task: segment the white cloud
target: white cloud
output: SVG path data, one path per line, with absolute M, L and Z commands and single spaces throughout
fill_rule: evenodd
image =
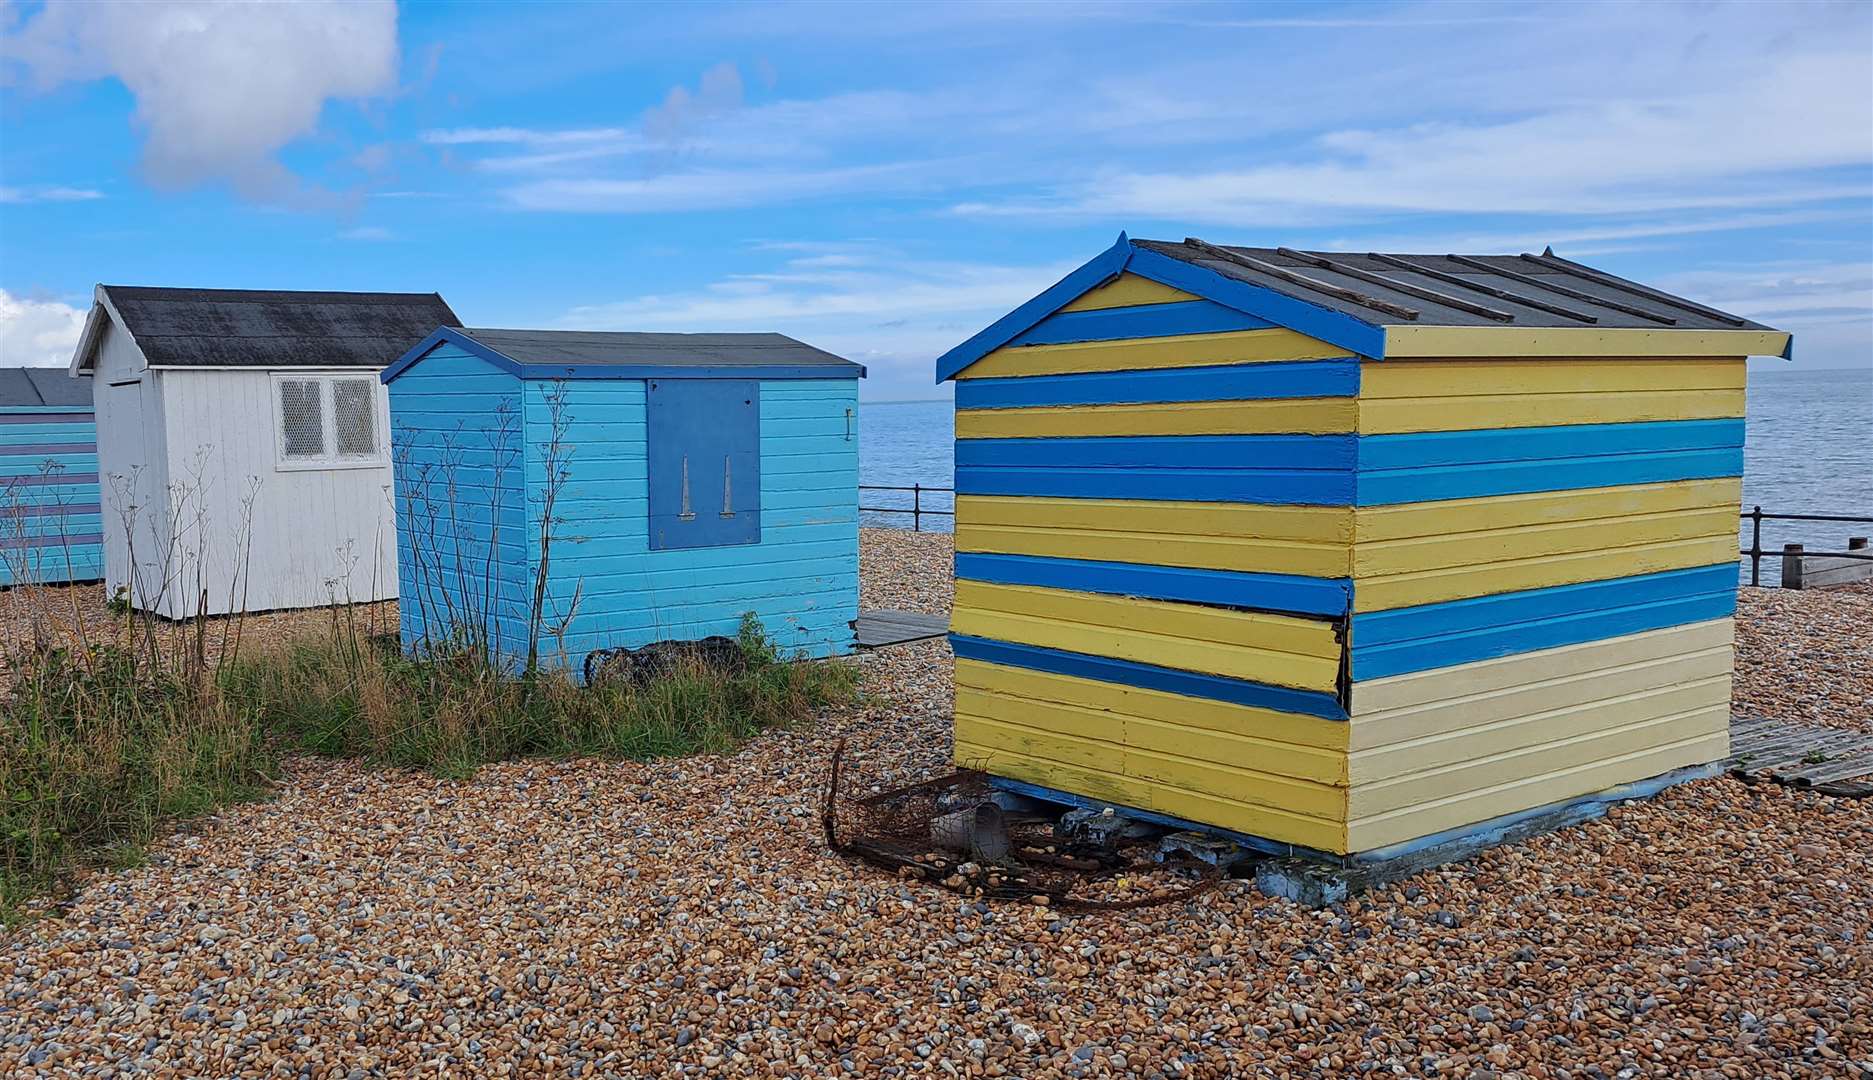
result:
M 59 186 L 16 187 L 0 185 L 0 203 L 17 204 L 40 202 L 70 202 L 95 200 L 105 198 L 104 193 L 95 189 Z
M 683 85 L 672 88 L 660 105 L 645 113 L 642 128 L 648 136 L 660 142 L 675 143 L 683 139 L 701 122 L 741 107 L 743 103 L 743 83 L 735 64 L 724 62 L 706 71 L 701 77 L 698 89 L 693 92 Z
M 379 226 L 359 226 L 341 230 L 338 234 L 340 239 L 356 241 L 389 241 L 399 238 L 392 230 Z
M 0 288 L 0 364 L 31 366 L 63 366 L 70 362 L 88 311 L 54 300 L 34 300 L 16 296 Z
M 605 304 L 574 308 L 557 322 L 564 328 L 655 331 L 772 331 L 784 333 L 869 366 L 864 392 L 869 400 L 935 397 L 932 360 L 1070 272 L 1073 263 L 1019 266 L 915 259 L 875 245 L 811 245 L 804 246 L 812 253 L 787 261 L 773 271 L 728 275 L 702 288 L 646 295 Z M 791 245 L 761 244 L 758 249 L 786 249 Z
M 909 190 L 923 185 L 928 179 L 927 162 L 903 162 L 814 170 L 774 168 L 677 172 L 631 179 L 593 178 L 545 179 L 510 187 L 504 195 L 520 209 L 640 213 L 767 205 L 862 191 Z
M 283 147 L 316 130 L 326 101 L 377 97 L 395 90 L 398 51 L 395 4 L 387 0 L 307 4 L 232 4 L 182 0 L 131 4 L 49 4 L 0 41 L 0 56 L 23 69 L 40 88 L 105 78 L 119 79 L 136 98 L 135 120 L 144 133 L 143 171 L 153 185 L 171 190 L 224 179 L 249 198 L 285 200 L 310 196 L 276 158 Z

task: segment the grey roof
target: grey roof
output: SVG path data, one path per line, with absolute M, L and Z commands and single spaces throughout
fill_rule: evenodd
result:
M 99 286 L 151 365 L 197 367 L 386 367 L 440 326 L 460 326 L 460 321 L 438 294 L 278 291 Z
M 769 366 L 848 368 L 862 375 L 861 365 L 778 333 L 673 333 L 530 330 L 464 328 L 462 333 L 520 363 L 574 366 L 647 365 L 686 367 Z
M 1268 288 L 1370 323 L 1388 325 L 1576 327 L 1724 330 L 1769 330 L 1773 328 L 1555 256 L 1551 250 L 1539 254 L 1462 256 L 1452 255 L 1309 252 L 1283 248 L 1222 247 L 1193 237 L 1181 242 L 1137 240 L 1140 247 L 1199 266 L 1229 278 Z
M 0 408 L 15 407 L 48 407 L 68 406 L 76 410 L 89 410 L 93 408 L 91 377 L 74 378 L 68 375 L 65 368 L 41 367 L 0 367 Z

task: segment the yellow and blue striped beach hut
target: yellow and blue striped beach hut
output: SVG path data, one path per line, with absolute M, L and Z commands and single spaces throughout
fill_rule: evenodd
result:
M 955 759 L 1020 784 L 1331 854 L 1362 853 L 1437 837 L 1721 758 L 1727 751 L 1746 355 L 1786 355 L 1790 335 L 1554 256 L 1332 254 L 1121 238 L 1113 247 L 938 360 L 938 380 L 956 379 Z

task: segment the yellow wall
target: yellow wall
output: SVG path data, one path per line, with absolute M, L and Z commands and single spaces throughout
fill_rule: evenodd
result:
M 1095 310 L 1197 300 L 1197 296 L 1139 275 L 1126 273 L 1107 283 L 1090 290 L 1058 310 L 1064 312 Z
M 1422 361 L 1389 360 L 1362 364 L 1358 430 L 1366 434 L 1723 418 L 1744 415 L 1745 360 L 1738 357 L 1719 359 L 1441 359 Z

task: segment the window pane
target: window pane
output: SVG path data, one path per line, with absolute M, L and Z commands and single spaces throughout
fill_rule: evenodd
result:
M 338 454 L 342 456 L 374 456 L 377 452 L 373 381 L 364 379 L 342 379 L 334 382 L 334 418 Z
M 283 380 L 278 383 L 280 398 L 280 415 L 285 456 L 289 458 L 317 458 L 325 455 L 322 399 L 320 382 L 316 380 Z

